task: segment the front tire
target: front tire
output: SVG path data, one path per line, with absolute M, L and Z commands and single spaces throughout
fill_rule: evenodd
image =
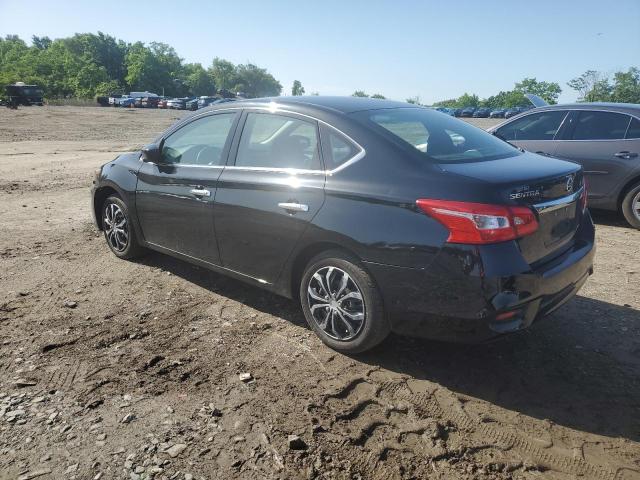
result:
M 622 201 L 621 209 L 624 216 L 628 223 L 633 227 L 640 230 L 640 183 L 637 183 L 628 191 Z
M 102 225 L 105 238 L 110 249 L 118 257 L 124 259 L 131 259 L 138 256 L 142 253 L 143 249 L 138 243 L 128 210 L 127 206 L 120 197 L 113 195 L 107 198 L 104 203 L 102 209 Z
M 390 330 L 385 313 L 381 295 L 371 276 L 355 258 L 336 250 L 321 253 L 310 261 L 302 277 L 300 288 L 300 298 L 305 317 L 309 325 L 325 344 L 337 351 L 349 354 L 359 353 L 370 349 L 382 342 L 388 335 Z

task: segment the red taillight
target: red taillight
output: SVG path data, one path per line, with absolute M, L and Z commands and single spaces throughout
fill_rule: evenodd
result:
M 580 203 L 582 208 L 582 211 L 585 212 L 587 208 L 588 183 L 586 178 L 584 178 L 583 183 L 583 188 L 580 199 Z
M 496 205 L 443 200 L 419 199 L 415 202 L 420 209 L 443 224 L 449 231 L 448 243 L 477 244 L 487 244 L 513 240 L 534 233 L 539 226 L 535 215 L 532 210 L 526 207 Z

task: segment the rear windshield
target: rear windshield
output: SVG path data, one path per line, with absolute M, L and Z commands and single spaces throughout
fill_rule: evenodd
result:
M 399 108 L 364 111 L 355 114 L 364 120 L 373 124 L 375 128 L 381 128 L 415 149 L 426 157 L 441 163 L 452 163 L 473 162 L 503 158 L 519 155 L 521 153 L 518 149 L 486 132 L 467 123 L 436 111 L 424 108 Z

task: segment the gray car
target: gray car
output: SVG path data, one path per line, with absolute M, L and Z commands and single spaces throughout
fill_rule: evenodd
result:
M 617 103 L 581 103 L 577 104 L 543 106 L 516 116 L 488 130 L 491 133 L 525 150 L 578 163 L 582 165 L 587 176 L 589 205 L 593 208 L 620 211 L 632 227 L 640 228 L 640 105 Z

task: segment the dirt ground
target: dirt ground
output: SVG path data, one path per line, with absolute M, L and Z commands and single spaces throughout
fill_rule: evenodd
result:
M 122 152 L 147 142 L 184 113 L 162 111 L 61 107 L 0 109 L 0 479 L 224 479 L 237 478 L 402 479 L 443 478 L 640 479 L 640 232 L 627 228 L 616 214 L 596 214 L 598 248 L 594 274 L 574 300 L 527 332 L 482 345 L 462 346 L 394 336 L 368 354 L 348 358 L 325 347 L 308 328 L 296 303 L 154 252 L 134 263 L 116 259 L 90 221 L 89 188 L 95 168 Z M 241 373 L 251 373 L 249 382 L 240 380 Z

